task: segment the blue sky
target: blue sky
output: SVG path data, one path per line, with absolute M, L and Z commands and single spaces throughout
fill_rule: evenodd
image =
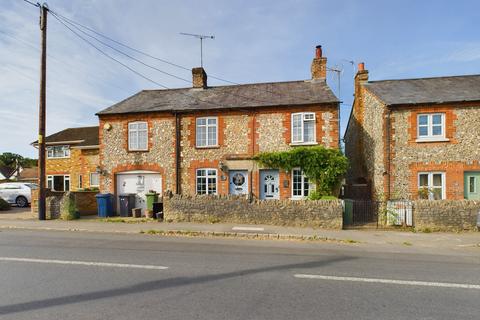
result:
M 329 66 L 341 69 L 342 130 L 344 131 L 352 102 L 354 68 L 348 61 L 365 62 L 372 80 L 480 73 L 479 1 L 355 1 L 351 0 L 319 1 L 247 1 L 86 0 L 51 0 L 47 3 L 52 10 L 120 41 L 159 57 L 189 67 L 199 66 L 199 45 L 196 40 L 179 35 L 179 32 L 214 34 L 216 38 L 205 42 L 204 65 L 207 73 L 240 83 L 310 79 L 310 65 L 315 45 L 321 44 Z M 64 128 L 97 124 L 96 112 L 143 89 L 150 89 L 156 86 L 109 60 L 71 33 L 50 15 L 48 37 L 47 133 L 51 134 Z M 13 152 L 36 158 L 36 150 L 28 144 L 36 139 L 38 127 L 39 47 L 38 9 L 20 0 L 3 0 L 0 15 L 0 152 Z M 122 61 L 167 87 L 186 87 L 187 83 L 146 68 L 112 53 Z M 161 69 L 187 79 L 191 77 L 189 72 L 147 59 L 146 61 Z M 328 83 L 337 92 L 336 76 L 329 73 Z M 224 85 L 224 83 L 209 79 L 209 85 Z

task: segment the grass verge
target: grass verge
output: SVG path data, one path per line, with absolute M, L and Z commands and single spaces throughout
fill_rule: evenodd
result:
M 289 235 L 271 234 L 243 233 L 227 232 L 205 232 L 201 231 L 179 230 L 162 230 L 150 229 L 148 230 L 142 230 L 138 233 L 143 234 L 165 236 L 192 237 L 197 237 L 212 238 L 216 237 L 227 238 L 253 239 L 258 240 L 282 240 L 299 241 L 332 242 L 347 244 L 358 244 L 360 241 L 348 239 L 339 239 L 316 236 Z

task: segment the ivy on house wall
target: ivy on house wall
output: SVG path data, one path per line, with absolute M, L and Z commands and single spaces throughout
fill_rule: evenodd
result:
M 348 168 L 348 159 L 337 149 L 328 149 L 322 146 L 317 146 L 313 147 L 298 147 L 289 151 L 277 152 L 269 152 L 261 153 L 255 156 L 254 160 L 265 167 L 282 169 L 290 172 L 292 169 L 297 167 L 301 168 L 306 176 L 316 184 L 316 194 L 319 196 L 329 196 L 333 195 L 334 191 L 338 186 L 342 178 L 345 174 Z

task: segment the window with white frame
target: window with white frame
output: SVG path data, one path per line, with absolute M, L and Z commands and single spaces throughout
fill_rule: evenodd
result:
M 201 118 L 196 118 L 196 147 L 210 147 L 218 145 L 217 138 L 218 132 L 217 121 L 218 123 L 217 117 L 205 117 Z
M 424 199 L 435 200 L 440 200 L 446 198 L 445 191 L 445 172 L 422 172 L 418 174 L 418 181 L 419 197 Z
M 196 174 L 196 193 L 201 195 L 204 194 L 217 194 L 217 169 L 197 169 Z
M 83 177 L 80 173 L 80 175 L 78 175 L 78 183 L 77 185 L 78 189 L 82 189 L 83 187 Z
M 134 151 L 144 151 L 148 150 L 148 127 L 147 122 L 132 122 L 128 124 L 128 142 L 129 150 Z
M 310 188 L 310 183 L 308 177 L 306 177 L 302 170 L 299 168 L 294 168 L 292 171 L 292 198 L 302 199 L 303 198 L 308 197 Z
M 434 113 L 430 114 L 419 114 L 417 117 L 417 139 L 423 139 L 427 140 L 432 139 L 432 140 L 445 138 L 445 113 Z
M 100 183 L 100 177 L 99 173 L 90 173 L 90 187 L 99 187 Z
M 68 145 L 60 145 L 58 146 L 49 146 L 46 148 L 47 152 L 47 158 L 69 158 L 70 156 L 70 149 Z
M 291 131 L 292 143 L 316 143 L 315 130 L 315 113 L 311 112 L 305 112 L 303 113 L 293 113 L 291 117 Z
M 47 188 L 51 189 L 53 191 L 70 191 L 70 176 L 68 175 L 48 175 L 47 178 Z

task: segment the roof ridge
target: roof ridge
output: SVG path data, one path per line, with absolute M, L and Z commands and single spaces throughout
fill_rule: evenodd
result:
M 303 80 L 299 80 L 277 81 L 263 82 L 245 83 L 225 85 L 208 86 L 207 89 L 222 88 L 229 87 L 250 86 L 256 85 L 275 84 L 297 83 L 302 82 L 309 82 L 312 80 L 310 79 L 307 79 Z M 199 88 L 189 87 L 183 87 L 179 88 L 159 89 L 144 89 L 139 92 L 165 91 L 186 90 L 193 89 L 197 89 Z
M 473 77 L 480 77 L 480 74 L 468 74 L 466 75 L 460 75 L 442 76 L 430 77 L 410 78 L 393 79 L 375 80 L 369 81 L 366 83 L 373 83 L 386 82 L 405 81 L 423 80 L 436 79 L 441 79 L 454 78 Z

